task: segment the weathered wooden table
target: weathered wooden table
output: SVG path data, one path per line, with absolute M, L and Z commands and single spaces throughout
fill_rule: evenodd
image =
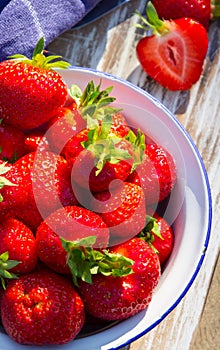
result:
M 142 13 L 146 5 L 146 0 L 133 0 L 83 28 L 69 30 L 61 35 L 48 46 L 49 50 L 66 58 L 72 65 L 88 67 L 107 72 L 125 79 L 139 86 L 150 93 L 158 99 L 175 114 L 192 137 L 202 156 L 207 170 L 211 186 L 213 205 L 213 221 L 211 238 L 205 260 L 195 282 L 187 294 L 176 308 L 156 328 L 129 346 L 131 350 L 220 350 L 220 297 L 219 276 L 217 272 L 212 279 L 219 252 L 220 240 L 220 68 L 219 51 L 220 31 L 219 22 L 213 22 L 210 27 L 209 32 L 210 43 L 203 74 L 198 82 L 190 91 L 178 92 L 167 91 L 153 81 L 142 71 L 136 58 L 135 47 L 142 34 L 134 25 L 139 20 L 135 13 L 136 8 Z

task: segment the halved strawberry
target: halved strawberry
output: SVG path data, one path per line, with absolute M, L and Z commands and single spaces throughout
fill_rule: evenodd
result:
M 148 21 L 139 14 L 144 23 L 153 30 L 153 34 L 145 37 L 140 40 L 136 47 L 137 56 L 143 68 L 149 76 L 156 80 L 160 84 L 166 88 L 172 90 L 186 90 L 196 83 L 200 77 L 203 69 L 203 65 L 206 55 L 208 47 L 208 36 L 206 30 L 201 24 L 194 20 L 189 18 L 183 18 L 175 20 L 160 20 L 153 5 L 149 1 L 147 8 Z M 140 25 L 139 27 L 144 27 Z

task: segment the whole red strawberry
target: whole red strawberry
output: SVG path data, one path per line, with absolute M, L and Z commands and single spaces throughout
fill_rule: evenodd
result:
M 0 226 L 0 254 L 7 252 L 10 260 L 15 260 L 19 261 L 19 264 L 12 268 L 10 271 L 21 274 L 27 273 L 32 271 L 36 267 L 38 257 L 36 247 L 36 241 L 34 236 L 31 230 L 21 222 L 13 218 L 11 218 L 2 222 Z
M 115 100 L 115 98 L 108 96 L 113 87 L 110 87 L 104 90 L 100 90 L 100 84 L 96 86 L 91 80 L 83 91 L 76 85 L 73 84 L 70 89 L 69 99 L 72 98 L 72 101 L 59 109 L 55 117 L 50 121 L 46 135 L 50 143 L 51 149 L 59 153 L 61 152 L 66 143 L 71 143 L 71 139 L 92 123 L 98 124 L 100 120 L 104 117 L 104 108 L 109 104 Z M 111 110 L 114 111 L 113 107 Z
M 86 120 L 84 120 L 78 111 L 75 103 L 72 104 L 65 107 L 60 107 L 55 117 L 49 123 L 47 132 L 45 134 L 49 142 L 51 149 L 56 152 L 61 153 L 63 148 L 68 141 L 70 139 L 76 134 L 80 131 L 86 127 Z
M 76 156 L 84 149 L 83 144 L 84 142 L 88 141 L 89 133 L 90 129 L 89 128 L 85 128 L 80 131 L 71 137 L 70 138 L 63 149 L 62 152 L 66 158 L 67 159 L 72 163 L 73 163 Z M 129 129 L 128 125 L 124 116 L 121 112 L 119 112 L 112 116 L 112 122 L 111 129 L 110 131 L 114 133 L 116 135 L 121 138 L 125 137 L 128 133 Z
M 12 126 L 4 124 L 4 123 L 0 121 L 0 159 L 3 160 L 11 162 L 9 163 L 14 163 L 15 161 L 26 153 L 24 142 L 25 137 L 22 131 Z
M 72 283 L 64 277 L 47 270 L 40 270 L 40 271 L 20 276 L 20 278 L 9 282 L 2 298 L 1 308 L 2 322 L 5 330 L 12 339 L 21 344 L 38 345 L 61 344 L 67 343 L 75 338 L 82 328 L 85 318 L 83 302 L 74 288 Z
M 42 261 L 48 266 L 58 272 L 64 273 L 68 273 L 70 272 L 67 259 L 67 254 L 62 245 L 60 238 L 62 238 L 68 241 L 77 242 L 87 237 L 94 236 L 96 237 L 94 244 L 92 246 L 99 248 L 104 248 L 107 246 L 109 239 L 109 231 L 107 226 L 98 214 L 84 208 L 76 206 L 68 206 L 57 210 L 51 214 L 41 224 L 38 228 L 36 234 L 36 240 L 38 255 L 41 261 Z
M 5 175 L 6 180 L 15 185 L 10 187 L 6 184 L 1 190 L 1 194 L 3 198 L 2 202 L 0 202 L 0 209 L 4 209 L 3 213 L 8 209 L 9 211 L 13 210 L 15 216 L 28 225 L 31 229 L 35 230 L 42 220 L 57 208 L 67 205 L 73 205 L 78 203 L 72 189 L 70 173 L 70 168 L 66 160 L 61 156 L 48 151 L 42 152 L 39 151 L 30 153 L 22 157 L 13 164 Z
M 109 189 L 110 184 L 116 187 L 117 181 L 113 180 L 120 180 L 124 181 L 128 176 L 142 160 L 144 152 L 145 145 L 142 133 L 134 134 L 130 129 L 125 137 L 118 136 L 114 129 L 115 125 L 111 116 L 107 116 L 106 119 L 103 119 L 101 125 L 95 128 L 88 129 L 88 132 L 82 132 L 79 137 L 73 139 L 73 147 L 67 143 L 67 149 L 64 149 L 64 153 L 68 161 L 73 162 L 72 175 L 72 180 L 80 186 L 92 192 L 101 192 Z M 84 142 L 80 142 L 79 146 L 76 145 L 82 140 L 81 137 L 86 139 Z M 74 153 L 77 149 L 77 154 Z M 75 154 L 75 158 L 72 156 Z
M 145 204 L 145 196 L 143 191 L 141 187 L 135 184 L 126 182 L 120 186 L 122 187 L 116 189 L 110 193 L 111 192 L 100 192 L 96 194 L 94 198 L 91 202 L 91 206 L 95 211 L 99 213 L 103 220 L 109 228 L 110 234 L 110 245 L 114 245 L 125 241 L 132 238 L 138 234 L 145 226 L 146 211 Z
M 92 284 L 79 281 L 79 291 L 88 313 L 95 317 L 106 320 L 122 320 L 134 315 L 142 310 L 146 309 L 152 298 L 152 294 L 154 289 L 158 283 L 160 276 L 160 265 L 158 257 L 152 250 L 147 243 L 139 238 L 134 238 L 126 242 L 115 247 L 111 251 L 111 253 L 123 255 L 134 261 L 132 268 L 133 272 L 124 277 L 112 274 L 109 276 L 104 276 L 101 274 L 94 275 Z
M 151 35 L 143 37 L 138 43 L 136 47 L 137 57 L 142 67 L 148 75 L 164 87 L 170 90 L 186 90 L 191 88 L 199 79 L 201 75 L 208 47 L 208 37 L 207 32 L 203 26 L 198 22 L 189 18 L 182 18 L 174 20 L 160 20 L 153 5 L 149 2 L 147 6 L 148 21 L 139 14 L 144 23 L 154 31 Z M 140 27 L 145 27 L 140 25 Z
M 203 25 L 207 30 L 211 16 L 211 0 L 178 0 L 180 1 L 172 0 L 152 0 L 152 3 L 156 9 L 158 15 L 161 19 L 165 19 L 169 20 L 172 19 L 176 19 L 186 17 L 191 18 L 197 21 Z
M 150 205 L 152 204 L 157 205 L 161 201 L 168 197 L 172 190 L 176 182 L 177 175 L 175 162 L 173 158 L 170 153 L 158 144 L 147 144 L 145 151 L 145 157 L 142 164 L 138 165 L 134 172 L 128 177 L 127 181 L 138 184 L 144 191 L 145 195 L 146 205 Z
M 42 37 L 38 43 L 31 59 L 21 55 L 14 55 L 11 59 L 4 61 L 0 64 L 0 117 L 5 122 L 21 129 L 31 129 L 39 126 L 51 119 L 56 113 L 59 107 L 65 103 L 67 96 L 67 88 L 61 76 L 61 75 L 51 68 L 66 67 L 70 64 L 62 61 L 54 61 L 55 56 L 45 57 L 43 54 L 44 41 Z

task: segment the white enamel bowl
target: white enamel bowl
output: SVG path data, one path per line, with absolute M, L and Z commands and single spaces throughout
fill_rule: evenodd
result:
M 75 83 L 83 89 L 91 79 L 97 84 L 101 81 L 101 89 L 114 86 L 111 95 L 116 97 L 117 106 L 121 107 L 128 118 L 131 126 L 138 126 L 170 152 L 176 161 L 178 176 L 177 185 L 170 199 L 164 215 L 167 220 L 172 223 L 175 231 L 175 242 L 172 254 L 166 265 L 149 307 L 135 316 L 105 329 L 100 332 L 77 339 L 65 345 L 48 347 L 24 346 L 16 344 L 5 334 L 0 334 L 1 350 L 47 350 L 52 349 L 79 350 L 102 350 L 117 349 L 130 343 L 148 332 L 165 318 L 178 304 L 191 286 L 201 267 L 209 241 L 212 213 L 210 188 L 204 164 L 198 151 L 189 135 L 175 117 L 158 101 L 150 95 L 139 88 L 125 81 L 107 74 L 84 68 L 73 68 L 60 72 L 68 85 Z

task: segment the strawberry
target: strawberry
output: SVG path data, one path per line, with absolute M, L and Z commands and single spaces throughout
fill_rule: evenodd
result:
M 35 238 L 31 230 L 21 222 L 15 219 L 11 218 L 2 222 L 0 228 L 0 254 L 7 252 L 10 259 L 19 261 L 19 264 L 11 269 L 12 272 L 22 274 L 30 272 L 34 269 L 37 263 L 37 258 L 36 243 Z
M 63 273 L 71 273 L 67 264 L 68 263 L 67 254 L 62 245 L 60 238 L 61 237 L 66 240 L 75 242 L 89 236 L 96 236 L 96 240 L 93 247 L 104 248 L 107 246 L 109 239 L 109 231 L 106 225 L 99 215 L 85 208 L 77 206 L 68 206 L 57 210 L 49 215 L 41 224 L 38 228 L 36 234 L 37 249 L 40 260 L 55 271 Z
M 93 316 L 102 319 L 111 321 L 116 320 L 122 320 L 134 315 L 142 310 L 146 309 L 152 298 L 152 293 L 158 282 L 160 277 L 160 265 L 158 257 L 152 250 L 146 242 L 138 238 L 134 238 L 124 243 L 118 245 L 111 249 L 111 253 L 115 254 L 119 254 L 133 260 L 132 272 L 126 276 L 122 276 L 115 274 L 104 276 L 101 274 L 94 275 L 92 284 L 79 280 L 79 292 L 85 305 L 87 312 Z
M 77 133 L 68 140 L 64 147 L 62 151 L 62 153 L 66 159 L 67 159 L 70 164 L 73 164 L 76 156 L 82 151 L 84 150 L 84 148 L 83 143 L 88 140 L 88 136 L 89 130 L 87 127 L 86 129 L 82 129 L 81 131 Z
M 94 82 L 90 81 L 82 92 L 77 85 L 72 84 L 72 85 L 69 91 L 69 96 L 73 100 L 63 107 L 61 107 L 56 115 L 50 122 L 48 127 L 48 131 L 46 135 L 51 145 L 51 149 L 61 154 L 61 152 L 65 144 L 75 135 L 92 123 L 98 124 L 98 120 L 103 118 L 104 108 L 109 104 L 115 100 L 115 98 L 108 96 L 112 89 L 112 86 L 104 90 L 100 90 L 101 84 L 95 86 Z M 114 112 L 116 109 L 111 108 Z
M 32 129 L 50 120 L 56 113 L 59 107 L 65 104 L 67 96 L 67 88 L 61 76 L 52 68 L 65 68 L 69 66 L 68 62 L 60 61 L 54 61 L 58 56 L 53 56 L 45 57 L 43 54 L 44 41 L 42 37 L 39 41 L 34 51 L 32 60 L 22 55 L 17 55 L 11 56 L 11 59 L 4 61 L 0 63 L 0 118 L 6 123 L 22 129 Z
M 85 316 L 84 306 L 82 301 L 71 282 L 64 277 L 48 270 L 40 270 L 40 271 L 20 276 L 18 280 L 11 280 L 3 294 L 1 306 L 2 321 L 5 331 L 12 339 L 21 344 L 38 345 L 63 344 L 67 343 L 74 339 L 81 329 L 84 324 Z
M 112 116 L 112 121 L 111 132 L 112 132 L 118 136 L 123 138 L 124 137 L 128 135 L 130 129 L 127 122 L 125 115 L 120 111 L 118 112 Z
M 173 158 L 169 152 L 162 147 L 157 144 L 147 144 L 145 151 L 145 157 L 142 164 L 138 165 L 134 172 L 130 174 L 127 180 L 128 182 L 135 183 L 142 187 L 144 191 L 145 195 L 146 205 L 157 204 L 169 196 L 176 182 L 177 175 L 175 162 Z
M 72 104 L 65 107 L 60 107 L 57 113 L 53 119 L 49 122 L 48 129 L 45 135 L 49 142 L 51 149 L 55 152 L 60 153 L 67 142 L 70 138 L 82 129 L 86 128 L 86 121 L 82 117 L 78 111 L 75 103 L 73 102 Z
M 116 135 L 112 129 L 112 117 L 108 115 L 102 122 L 102 125 L 89 130 L 87 136 L 88 139 L 77 148 L 79 152 L 81 145 L 85 148 L 76 155 L 75 159 L 73 159 L 72 180 L 78 185 L 91 191 L 92 192 L 101 192 L 109 189 L 110 182 L 112 185 L 114 180 L 120 180 L 124 181 L 137 165 L 141 163 L 145 145 L 143 135 L 139 132 L 137 136 L 130 130 L 128 134 L 123 138 Z M 68 148 L 67 152 L 64 151 L 67 160 L 69 160 L 68 154 L 72 155 Z M 86 138 L 86 133 L 81 136 Z
M 13 164 L 5 175 L 7 181 L 15 185 L 13 186 L 7 186 L 7 184 L 2 188 L 1 192 L 3 200 L 0 204 L 0 209 L 2 208 L 10 210 L 14 209 L 14 215 L 34 230 L 35 230 L 42 220 L 54 210 L 64 205 L 77 204 L 78 202 L 72 190 L 69 165 L 63 157 L 51 152 L 46 151 L 44 152 L 32 152 L 22 157 Z M 36 216 L 32 214 L 36 212 Z M 26 218 L 28 218 L 28 222 L 26 222 Z
M 0 187 L 1 191 L 1 195 L 0 208 L 1 218 L 5 216 L 2 215 L 3 207 L 7 210 L 14 209 L 12 208 L 18 207 L 27 201 L 28 196 L 27 179 L 29 180 L 29 175 L 30 171 L 28 166 L 26 165 L 26 161 L 27 156 L 23 156 L 12 165 L 6 162 L 0 162 L 0 175 L 5 175 L 0 177 L 1 181 L 1 185 Z
M 90 81 L 82 92 L 77 85 L 73 84 L 72 85 L 69 91 L 70 96 L 72 97 L 77 106 L 77 111 L 81 117 L 86 121 L 86 127 L 90 127 L 95 124 L 96 125 L 104 118 L 106 114 L 114 114 L 119 110 L 108 105 L 115 101 L 115 97 L 109 96 L 109 95 L 113 88 L 113 86 L 108 87 L 101 91 L 101 81 L 96 87 L 94 81 Z M 79 131 L 81 130 L 78 126 L 77 129 Z
M 25 151 L 24 140 L 25 139 L 24 135 L 22 131 L 12 126 L 4 124 L 4 123 L 0 121 L 0 159 L 3 160 L 11 162 L 9 163 L 14 163 L 15 161 L 26 153 Z
M 139 14 L 144 23 L 153 30 L 152 35 L 144 37 L 137 43 L 136 49 L 137 57 L 142 67 L 148 75 L 164 87 L 170 90 L 186 90 L 191 88 L 199 79 L 201 75 L 208 47 L 208 37 L 207 32 L 203 26 L 195 20 L 188 18 L 182 18 L 175 20 L 160 20 L 153 5 L 149 2 L 147 6 L 148 21 Z M 144 28 L 144 26 L 138 26 Z
M 172 0 L 152 0 L 152 3 L 157 11 L 158 15 L 161 19 L 176 19 L 186 17 L 191 18 L 197 21 L 203 25 L 207 30 L 211 16 L 211 7 L 210 0 L 182 0 L 178 1 Z
M 145 198 L 144 193 L 141 187 L 135 184 L 129 183 L 124 183 L 118 190 L 118 188 L 110 193 L 108 192 L 100 192 L 95 195 L 95 201 L 94 198 L 91 202 L 91 206 L 95 211 L 99 213 L 103 220 L 109 228 L 110 234 L 110 244 L 113 245 L 123 242 L 135 236 L 144 228 L 145 224 L 146 211 L 145 206 Z
M 138 236 L 140 238 L 144 239 L 158 255 L 161 266 L 165 263 L 169 257 L 173 249 L 174 241 L 174 233 L 172 228 L 166 220 L 162 217 L 156 213 L 152 216 L 147 215 L 146 220 L 146 226 Z
M 47 139 L 44 135 L 44 133 L 37 131 L 39 132 L 31 132 L 27 134 L 25 134 L 24 143 L 24 148 L 25 146 L 26 153 L 34 152 L 38 150 L 38 152 L 48 151 L 50 150 L 49 143 Z
M 89 128 L 85 128 L 80 131 L 70 138 L 63 149 L 62 152 L 66 159 L 72 163 L 74 162 L 74 158 L 84 149 L 83 143 L 87 141 L 88 141 L 88 134 L 90 130 Z M 117 136 L 122 138 L 129 134 L 129 128 L 126 120 L 124 116 L 121 112 L 119 112 L 112 116 L 112 123 L 110 131 L 116 135 Z M 105 119 L 104 122 L 105 124 Z

